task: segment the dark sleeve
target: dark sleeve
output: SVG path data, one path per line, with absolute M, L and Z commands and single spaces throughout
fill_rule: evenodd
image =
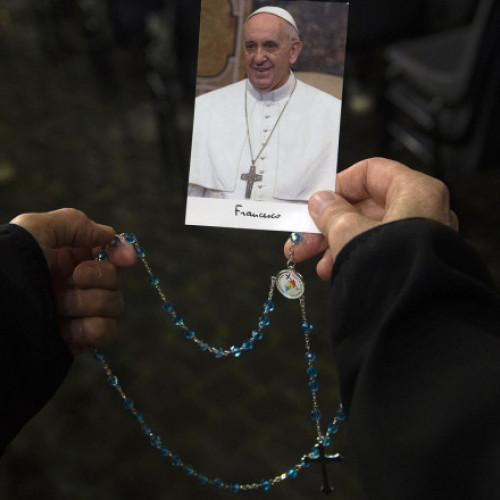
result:
M 453 230 L 426 219 L 408 219 L 376 228 L 357 237 L 342 250 L 334 267 L 331 303 L 332 333 L 343 401 L 348 417 L 349 433 L 367 500 L 500 499 L 500 302 L 490 276 L 473 251 Z
M 40 410 L 62 382 L 71 364 L 72 357 L 60 337 L 55 310 L 49 270 L 41 250 L 30 234 L 20 227 L 15 225 L 0 226 L 0 393 L 0 453 L 32 416 Z

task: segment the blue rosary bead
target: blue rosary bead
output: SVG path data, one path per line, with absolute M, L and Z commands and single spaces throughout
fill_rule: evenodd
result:
M 310 381 L 308 385 L 310 391 L 313 392 L 317 392 L 319 389 L 319 384 L 315 381 Z
M 192 330 L 189 329 L 185 330 L 185 337 L 190 340 L 192 340 L 195 336 L 195 332 Z
M 262 340 L 263 336 L 263 334 L 262 330 L 253 330 L 252 333 L 252 339 L 257 340 Z
M 338 432 L 338 425 L 334 422 L 333 422 L 329 425 L 328 430 L 329 433 L 334 435 L 335 434 Z
M 101 250 L 98 252 L 97 259 L 97 260 L 102 261 L 107 259 L 108 257 L 108 255 L 106 251 L 105 250 Z
M 242 344 L 242 349 L 245 350 L 251 350 L 253 347 L 253 342 L 250 340 L 245 340 Z
M 178 326 L 182 326 L 184 323 L 183 318 L 179 316 L 175 316 L 173 319 L 175 325 Z
M 107 380 L 108 385 L 112 387 L 117 387 L 119 383 L 118 379 L 116 376 L 112 375 L 113 376 L 109 376 Z
M 124 401 L 124 405 L 125 409 L 129 410 L 129 411 L 133 410 L 135 405 L 133 400 L 129 398 L 126 398 Z
M 311 363 L 315 361 L 316 359 L 316 355 L 312 350 L 311 352 L 310 350 L 306 352 L 305 357 L 306 361 L 307 361 Z
M 159 278 L 153 275 L 151 275 L 149 279 L 150 284 L 153 286 L 157 286 L 161 283 L 160 282 Z
M 264 304 L 264 311 L 267 313 L 273 312 L 275 308 L 274 303 L 270 301 L 266 301 Z
M 296 478 L 298 476 L 298 472 L 294 467 L 287 472 L 287 476 L 291 478 Z
M 259 319 L 259 326 L 264 327 L 269 326 L 270 322 L 270 318 L 266 315 L 262 315 Z
M 152 435 L 150 438 L 150 443 L 152 447 L 156 448 L 160 448 L 162 444 L 161 442 L 161 438 L 160 437 L 156 435 Z
M 198 475 L 197 478 L 200 484 L 202 485 L 206 485 L 208 482 L 209 481 L 207 477 L 203 475 Z
M 115 235 L 112 240 L 110 244 L 113 247 L 117 247 L 121 245 L 121 241 L 119 237 L 116 235 Z
M 133 233 L 129 233 L 125 235 L 125 241 L 130 244 L 132 244 L 136 243 L 137 239 L 135 235 Z
M 135 247 L 136 254 L 138 257 L 138 258 L 142 259 L 146 257 L 146 253 L 144 249 L 141 247 Z
M 318 375 L 318 371 L 314 366 L 310 366 L 307 370 L 307 375 L 312 379 L 316 378 Z
M 141 429 L 142 433 L 146 436 L 150 436 L 152 432 L 152 430 L 150 426 L 146 424 L 143 424 L 141 427 Z
M 321 420 L 322 416 L 321 411 L 318 409 L 313 409 L 310 414 L 313 421 L 319 422 Z
M 162 308 L 164 312 L 169 313 L 169 314 L 173 312 L 174 308 L 174 307 L 172 303 L 168 301 L 164 301 L 162 304 Z
M 183 469 L 184 473 L 188 476 L 190 476 L 194 475 L 195 472 L 192 466 L 188 465 L 186 467 L 185 465 Z
M 338 408 L 336 412 L 336 417 L 339 422 L 342 422 L 346 420 L 346 416 L 344 411 L 342 408 Z
M 213 483 L 216 488 L 218 489 L 222 489 L 224 487 L 224 483 L 221 478 L 216 478 Z
M 302 241 L 303 237 L 302 234 L 297 232 L 293 232 L 290 236 L 290 240 L 294 243 L 298 243 Z
M 171 457 L 171 461 L 172 465 L 178 467 L 183 465 L 181 458 L 177 455 L 175 455 Z
M 103 361 L 105 358 L 105 354 L 100 351 L 94 351 L 94 358 L 98 361 Z
M 142 423 L 144 420 L 143 414 L 141 412 L 137 411 L 136 410 L 133 414 L 134 417 L 137 422 Z
M 272 486 L 270 482 L 271 481 L 266 480 L 262 480 L 260 484 L 262 488 L 264 491 L 268 491 L 271 487 Z
M 161 446 L 158 450 L 159 454 L 163 457 L 168 457 L 170 453 L 169 449 L 165 446 Z
M 237 358 L 241 356 L 241 349 L 235 346 L 233 346 L 230 348 L 230 352 L 234 355 L 233 356 Z
M 305 334 L 309 334 L 312 333 L 313 329 L 313 325 L 310 324 L 306 322 L 305 321 L 302 325 L 302 329 Z
M 229 485 L 229 490 L 233 493 L 238 493 L 240 490 L 240 485 L 236 483 L 233 483 Z

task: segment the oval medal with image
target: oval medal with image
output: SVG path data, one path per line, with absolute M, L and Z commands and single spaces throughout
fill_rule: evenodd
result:
M 305 291 L 305 283 L 303 277 L 298 273 L 292 269 L 286 269 L 279 272 L 276 277 L 276 286 L 278 290 L 281 294 L 287 298 L 292 299 L 296 299 L 301 298 Z

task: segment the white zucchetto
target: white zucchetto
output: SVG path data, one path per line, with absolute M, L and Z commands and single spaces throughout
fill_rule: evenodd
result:
M 264 13 L 268 13 L 279 17 L 283 19 L 288 23 L 294 27 L 298 35 L 299 31 L 295 21 L 291 14 L 286 10 L 282 8 L 274 6 L 266 6 L 256 10 L 249 15 L 248 19 L 258 14 Z

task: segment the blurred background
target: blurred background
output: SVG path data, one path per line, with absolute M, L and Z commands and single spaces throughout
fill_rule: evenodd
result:
M 147 250 L 151 265 L 185 321 L 211 344 L 239 344 L 255 326 L 268 290 L 270 276 L 283 267 L 282 245 L 287 234 L 183 226 L 187 182 L 200 10 L 199 0 L 0 0 L 0 221 L 7 222 L 18 213 L 74 206 L 121 232 L 135 231 Z M 478 251 L 500 284 L 500 171 L 494 149 L 499 136 L 498 83 L 498 34 L 491 27 L 498 19 L 498 1 L 481 0 L 351 0 L 347 46 L 339 169 L 372 155 L 386 155 L 442 178 L 451 188 L 453 209 L 459 214 L 462 233 Z M 120 323 L 120 338 L 109 350 L 108 358 L 124 387 L 166 444 L 202 473 L 231 482 L 251 482 L 281 474 L 300 459 L 314 441 L 314 430 L 308 417 L 310 407 L 298 305 L 280 300 L 259 349 L 237 360 L 216 361 L 193 348 L 166 319 L 140 265 L 122 274 L 127 311 Z M 65 384 L 43 411 L 19 435 L 0 460 L 0 498 L 8 500 L 160 499 L 223 498 L 233 494 L 201 487 L 158 456 L 141 434 L 91 355 L 78 358 Z M 337 381 L 325 321 L 328 285 L 315 278 L 314 261 L 298 267 L 307 279 L 309 317 L 315 326 L 314 349 L 319 353 L 320 399 L 324 415 L 333 415 L 338 401 Z M 343 452 L 345 463 L 328 466 L 337 499 L 363 500 L 349 445 L 348 424 L 343 427 L 331 450 Z M 293 500 L 320 496 L 321 472 L 313 468 L 265 493 L 267 498 Z M 244 493 L 250 498 L 261 498 L 263 491 Z

